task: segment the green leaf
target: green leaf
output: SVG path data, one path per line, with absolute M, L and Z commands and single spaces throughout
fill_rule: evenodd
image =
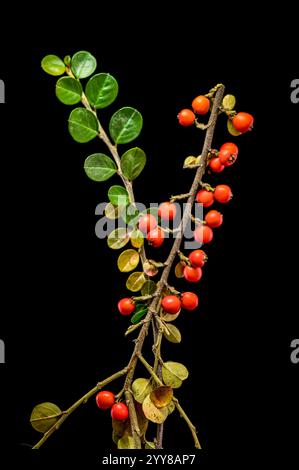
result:
M 80 102 L 83 90 L 80 82 L 73 78 L 69 77 L 62 77 L 57 81 L 56 86 L 56 95 L 59 100 L 63 103 L 68 105 L 72 105 L 76 104 Z
M 181 334 L 178 328 L 175 326 L 171 324 L 168 324 L 167 327 L 168 331 L 169 329 L 170 334 L 166 334 L 168 333 L 165 331 L 164 332 L 164 336 L 169 342 L 176 343 L 176 344 L 181 342 Z
M 222 103 L 222 105 L 224 109 L 229 111 L 233 110 L 236 104 L 236 99 L 234 95 L 228 94 L 224 96 Z
M 168 361 L 163 364 L 162 369 L 162 375 L 164 384 L 173 388 L 178 388 L 182 385 L 182 381 L 188 378 L 189 373 L 186 367 L 182 364 L 176 362 Z
M 84 51 L 80 51 L 76 53 L 72 56 L 71 63 L 71 69 L 74 75 L 79 79 L 88 77 L 89 76 L 95 71 L 97 64 L 97 62 L 94 56 L 93 56 L 88 52 Z
M 125 228 L 118 228 L 111 232 L 108 237 L 107 242 L 109 248 L 114 249 L 119 249 L 124 247 L 129 241 L 129 236 Z
M 136 324 L 139 323 L 142 318 L 147 314 L 148 308 L 145 304 L 137 304 L 134 313 L 131 318 L 131 322 L 132 324 Z M 139 288 L 138 290 L 140 290 Z
M 150 379 L 142 378 L 136 378 L 132 384 L 132 392 L 135 400 L 139 403 L 143 403 L 144 399 L 148 395 L 152 392 L 153 388 L 151 384 L 151 380 Z
M 134 441 L 133 437 L 129 435 L 126 435 L 124 436 L 118 440 L 117 447 L 118 445 L 118 449 L 134 449 L 135 447 Z
M 43 433 L 47 432 L 57 421 L 61 417 L 62 413 L 59 407 L 52 403 L 46 402 L 36 406 L 33 410 L 30 418 L 30 422 L 33 428 L 37 431 Z
M 167 407 L 157 408 L 151 400 L 150 395 L 147 395 L 143 402 L 142 407 L 144 414 L 148 420 L 157 424 L 162 424 L 166 419 L 168 415 L 168 411 Z
M 156 449 L 156 446 L 154 442 L 152 441 L 145 441 L 145 449 Z
M 108 195 L 109 201 L 115 206 L 124 206 L 128 205 L 129 201 L 129 196 L 127 191 L 123 186 L 115 185 L 109 188 Z
M 130 249 L 128 249 L 121 253 L 118 259 L 117 263 L 118 267 L 121 272 L 128 272 L 132 271 L 136 268 L 139 263 L 140 258 L 139 254 L 136 250 Z
M 71 57 L 72 56 L 68 55 L 64 57 L 63 61 L 65 64 L 65 65 L 69 67 L 71 64 Z
M 142 115 L 136 109 L 129 107 L 124 107 L 117 111 L 111 118 L 109 126 L 110 134 L 113 140 L 117 144 L 123 144 L 128 143 L 137 138 L 141 131 L 143 123 Z
M 132 231 L 130 235 L 131 243 L 134 248 L 140 248 L 144 243 L 144 234 L 138 229 L 136 229 Z
M 108 180 L 111 177 L 117 172 L 116 166 L 113 160 L 109 157 L 105 155 L 100 153 L 95 153 L 97 154 L 93 154 L 86 158 L 84 165 L 84 169 L 88 177 L 94 181 L 100 182 Z
M 146 156 L 143 150 L 137 147 L 136 147 L 129 150 L 122 155 L 121 160 L 121 168 L 123 173 L 129 180 L 133 180 L 139 176 L 143 169 L 146 163 Z
M 242 135 L 240 134 L 242 133 L 235 129 L 235 128 L 231 120 L 229 118 L 227 122 L 227 126 L 229 133 L 233 136 L 237 136 Z
M 130 227 L 134 227 L 137 225 L 139 218 L 139 211 L 134 204 L 130 204 L 124 209 L 126 210 L 122 213 L 122 217 L 126 224 L 132 226 Z
M 111 220 L 115 220 L 119 218 L 121 213 L 124 208 L 120 206 L 115 206 L 109 202 L 105 208 L 105 215 L 107 218 Z
M 116 99 L 118 92 L 118 84 L 115 78 L 109 74 L 105 73 L 101 73 L 92 77 L 87 83 L 85 92 L 89 102 L 94 108 L 99 109 L 104 108 L 108 106 Z
M 152 295 L 155 293 L 156 289 L 157 286 L 155 282 L 151 280 L 149 280 L 148 279 L 142 288 L 141 292 L 142 296 L 148 295 Z
M 65 72 L 66 67 L 62 60 L 57 56 L 55 55 L 47 55 L 42 59 L 41 66 L 44 71 L 50 75 L 56 76 L 63 75 Z
M 98 122 L 96 116 L 90 111 L 86 109 L 82 108 L 75 108 L 71 113 L 69 117 L 69 131 L 74 140 L 80 143 L 84 143 L 88 142 L 96 137 L 99 131 L 98 126 Z
M 140 291 L 146 281 L 145 277 L 143 272 L 135 272 L 131 274 L 127 280 L 126 285 L 127 289 L 133 292 L 137 292 Z

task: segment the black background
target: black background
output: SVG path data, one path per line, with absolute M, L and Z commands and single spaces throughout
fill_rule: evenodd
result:
M 101 143 L 76 144 L 68 134 L 67 121 L 70 110 L 55 98 L 55 77 L 46 76 L 39 66 L 42 56 L 51 53 L 63 56 L 81 49 L 90 51 L 98 58 L 98 71 L 109 72 L 117 78 L 120 88 L 118 100 L 101 113 L 104 125 L 119 107 L 129 105 L 142 111 L 145 127 L 135 143 L 146 151 L 149 163 L 135 185 L 136 198 L 145 203 L 164 201 L 169 195 L 188 191 L 193 175 L 180 169 L 185 156 L 200 152 L 203 137 L 198 130 L 179 128 L 175 117 L 181 108 L 190 106 L 192 98 L 222 81 L 237 98 L 237 108 L 255 115 L 255 130 L 236 139 L 227 136 L 225 118 L 220 118 L 214 141 L 216 147 L 232 139 L 241 147 L 238 162 L 220 175 L 211 175 L 210 182 L 231 184 L 234 195 L 233 201 L 222 209 L 225 222 L 215 234 L 215 240 L 207 249 L 209 260 L 198 288 L 201 304 L 199 311 L 182 314 L 177 323 L 183 334 L 182 345 L 170 345 L 164 349 L 164 357 L 183 362 L 190 369 L 190 377 L 177 394 L 196 425 L 203 447 L 211 458 L 229 453 L 231 461 L 243 447 L 254 456 L 260 451 L 265 458 L 275 449 L 289 454 L 296 451 L 298 414 L 298 367 L 290 363 L 290 341 L 298 336 L 296 325 L 297 281 L 290 268 L 296 271 L 297 135 L 299 106 L 290 102 L 290 81 L 297 76 L 295 66 L 274 43 L 224 51 L 185 36 L 186 30 L 156 35 L 153 27 L 151 35 L 124 41 L 124 30 L 106 43 L 107 32 L 99 32 L 97 40 L 69 37 L 58 46 L 51 40 L 19 49 L 4 44 L 0 76 L 6 83 L 6 104 L 1 106 L 2 136 L 1 192 L 2 200 L 2 297 L 1 336 L 6 345 L 6 364 L 0 368 L 1 386 L 1 445 L 24 463 L 32 460 L 30 447 L 41 437 L 28 424 L 31 410 L 38 402 L 51 401 L 66 408 L 97 382 L 125 365 L 133 347 L 132 338 L 124 339 L 123 334 L 129 322 L 115 311 L 118 299 L 127 294 L 124 287 L 126 277 L 116 271 L 117 253 L 108 250 L 105 241 L 97 239 L 94 233 L 96 204 L 105 201 L 109 183 L 92 183 L 83 172 L 83 160 L 91 153 L 105 150 Z M 71 459 L 78 455 L 95 463 L 103 452 L 112 448 L 109 413 L 101 413 L 92 401 L 79 409 L 47 443 L 39 458 L 42 463 L 51 457 Z M 165 448 L 192 448 L 191 436 L 178 416 L 172 415 L 166 425 Z M 180 280 L 177 285 L 183 290 L 191 287 Z M 121 387 L 121 381 L 110 387 L 115 392 Z M 168 250 L 160 250 L 162 260 Z

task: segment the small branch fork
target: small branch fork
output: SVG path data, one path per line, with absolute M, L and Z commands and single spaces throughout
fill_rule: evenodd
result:
M 200 185 L 207 166 L 216 124 L 225 89 L 224 85 L 220 84 L 211 90 L 206 96 L 214 99 L 212 109 L 208 123 L 199 165 L 196 172 L 190 191 L 186 194 L 171 197 L 172 201 L 188 199 L 179 228 L 179 236 L 176 237 L 164 267 L 153 298 L 147 298 L 150 302 L 146 316 L 139 324 L 130 326 L 125 334 L 127 335 L 137 329 L 141 328 L 135 343 L 133 352 L 127 366 L 99 383 L 69 408 L 63 412 L 55 424 L 44 434 L 42 438 L 33 448 L 38 450 L 47 440 L 80 405 L 85 403 L 104 386 L 125 375 L 124 387 L 118 395 L 120 396 L 124 393 L 129 411 L 131 432 L 134 442 L 134 448 L 141 449 L 141 439 L 135 405 L 131 390 L 136 367 L 138 361 L 142 362 L 157 384 L 162 386 L 161 375 L 161 357 L 160 353 L 164 324 L 158 315 L 163 289 L 168 286 L 168 278 L 177 255 L 180 253 L 180 248 L 185 230 L 190 217 L 196 194 Z M 119 174 L 128 192 L 131 205 L 135 203 L 135 199 L 132 184 L 121 172 L 120 159 L 117 148 L 111 141 L 99 121 L 99 137 L 107 146 L 116 163 Z M 142 356 L 142 349 L 151 324 L 153 325 L 154 337 L 154 352 L 155 358 L 153 369 Z M 174 396 L 173 401 L 178 411 L 188 426 L 193 437 L 196 448 L 201 448 L 194 426 L 178 401 Z M 157 430 L 156 447 L 162 449 L 163 425 L 159 425 Z M 82 104 L 97 116 L 96 112 L 90 105 L 84 93 L 82 99 Z M 142 264 L 148 261 L 143 246 L 140 251 Z M 73 76 L 71 70 L 67 69 L 68 76 Z

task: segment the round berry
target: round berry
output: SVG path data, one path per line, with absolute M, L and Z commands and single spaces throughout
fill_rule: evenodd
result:
M 212 228 L 216 228 L 222 225 L 223 221 L 223 215 L 219 212 L 216 210 L 212 210 L 208 212 L 205 217 L 205 220 L 208 226 Z
M 143 232 L 143 233 L 147 233 L 152 230 L 156 228 L 158 224 L 156 217 L 155 217 L 151 214 L 144 214 L 139 220 L 139 230 Z
M 209 163 L 209 166 L 212 171 L 216 173 L 219 173 L 223 171 L 225 167 L 222 163 L 221 164 L 220 158 L 216 157 L 217 158 L 212 158 Z
M 122 298 L 118 303 L 118 309 L 121 314 L 121 315 L 126 316 L 132 314 L 135 309 L 135 305 L 131 298 Z
M 236 156 L 236 158 L 239 152 L 239 150 L 237 146 L 237 145 L 231 142 L 226 142 L 228 143 L 224 143 L 220 148 L 220 151 L 225 149 L 230 150 L 231 154 Z
M 233 195 L 230 187 L 226 185 L 217 185 L 214 192 L 214 198 L 220 203 L 228 203 L 231 199 Z
M 161 246 L 163 244 L 164 240 L 164 234 L 163 230 L 159 227 L 158 227 L 153 230 L 152 230 L 148 233 L 146 238 L 152 247 L 157 248 Z
M 128 409 L 125 403 L 119 402 L 121 403 L 116 403 L 112 406 L 111 411 L 111 415 L 112 419 L 119 421 L 124 421 L 128 418 L 129 414 L 129 413 Z
M 108 391 L 100 391 L 96 396 L 96 402 L 98 407 L 103 410 L 106 410 L 112 407 L 115 402 L 115 396 L 112 392 Z
M 252 129 L 254 123 L 254 119 L 252 115 L 248 113 L 243 112 L 239 112 L 233 119 L 232 121 L 234 126 L 236 130 L 242 133 L 244 133 Z
M 198 249 L 193 251 L 189 254 L 189 260 L 192 266 L 194 267 L 198 267 L 202 268 L 207 260 L 208 258 L 206 254 L 203 250 Z
M 184 292 L 181 297 L 181 304 L 183 309 L 191 311 L 194 310 L 198 307 L 199 301 L 198 296 L 195 294 L 191 292 Z
M 203 205 L 203 207 L 208 207 L 212 205 L 214 201 L 214 199 L 213 192 L 202 189 L 197 193 L 196 198 L 197 202 Z
M 186 266 L 184 269 L 183 273 L 185 278 L 188 282 L 197 282 L 201 279 L 202 275 L 202 271 L 200 267 L 194 268 L 195 267 Z
M 167 221 L 171 221 L 175 218 L 177 211 L 177 209 L 176 204 L 169 202 L 165 202 L 159 205 L 158 214 L 160 216 L 162 220 Z
M 221 164 L 225 166 L 230 166 L 235 162 L 237 158 L 237 154 L 232 154 L 230 150 L 228 149 L 221 149 L 219 153 L 219 159 Z
M 161 302 L 162 307 L 165 312 L 170 314 L 174 314 L 178 313 L 181 308 L 181 301 L 177 296 L 173 295 L 168 295 L 164 297 Z
M 194 232 L 194 237 L 197 242 L 201 244 L 206 244 L 211 242 L 213 238 L 213 230 L 207 225 L 203 225 L 198 227 L 197 227 Z
M 178 114 L 177 118 L 178 117 L 179 124 L 185 127 L 193 125 L 195 121 L 195 115 L 192 110 L 188 109 L 184 109 Z
M 200 95 L 195 98 L 192 103 L 192 107 L 195 113 L 202 115 L 203 115 L 207 114 L 210 108 L 210 100 L 206 97 L 202 95 Z

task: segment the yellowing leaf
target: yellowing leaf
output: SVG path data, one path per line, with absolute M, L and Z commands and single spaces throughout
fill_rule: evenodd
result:
M 174 314 L 169 314 L 163 311 L 162 311 L 161 315 L 161 319 L 166 322 L 172 322 L 177 319 L 181 312 L 181 309 L 178 313 Z
M 173 396 L 173 391 L 171 387 L 166 386 L 162 386 L 153 390 L 150 395 L 150 398 L 153 404 L 159 409 L 167 406 L 171 403 Z
M 227 94 L 223 99 L 222 105 L 224 109 L 230 111 L 234 109 L 236 104 L 236 99 L 234 95 L 228 94 Z
M 143 272 L 135 272 L 131 274 L 127 280 L 126 285 L 127 289 L 133 292 L 137 292 L 140 291 L 144 284 L 145 284 L 146 280 Z
M 143 264 L 144 273 L 148 276 L 151 277 L 155 276 L 158 272 L 158 268 L 154 266 L 154 265 L 147 261 Z
M 135 448 L 134 444 L 134 440 L 132 436 L 128 435 L 126 435 L 119 439 L 117 445 L 119 450 L 120 449 L 133 449 Z
M 119 218 L 121 214 L 122 210 L 124 210 L 124 207 L 120 206 L 115 206 L 111 203 L 109 202 L 105 208 L 105 216 L 109 219 L 114 220 Z
M 132 246 L 137 249 L 143 246 L 144 242 L 144 236 L 142 232 L 137 229 L 135 229 L 135 230 L 131 232 L 130 238 Z
M 145 449 L 156 449 L 155 443 L 151 441 L 146 441 L 145 444 Z
M 117 263 L 118 267 L 121 272 L 129 272 L 135 269 L 139 263 L 139 259 L 140 259 L 138 252 L 132 249 L 128 249 L 121 253 L 118 259 Z
M 164 332 L 164 336 L 169 342 L 176 343 L 180 343 L 181 341 L 181 334 L 179 330 L 176 326 L 169 324 L 167 327 L 170 333 L 169 335 L 165 330 Z
M 177 278 L 183 278 L 184 276 L 184 269 L 186 265 L 186 263 L 182 261 L 180 261 L 175 267 L 175 274 Z
M 111 232 L 108 237 L 107 242 L 108 246 L 112 249 L 119 249 L 125 246 L 129 241 L 129 236 L 125 228 L 118 228 Z
M 168 411 L 167 407 L 160 408 L 160 409 L 156 407 L 153 403 L 150 398 L 149 394 L 145 399 L 143 403 L 142 407 L 144 414 L 148 420 L 157 424 L 162 424 L 166 419 L 168 415 Z
M 227 126 L 229 133 L 233 136 L 237 136 L 241 135 L 241 133 L 235 129 L 235 128 L 231 120 L 229 118 L 227 122 Z
M 139 403 L 143 403 L 144 400 L 146 396 L 150 394 L 152 390 L 152 386 L 149 379 L 143 378 L 138 378 L 133 382 L 132 387 L 132 392 L 135 400 Z
M 172 401 L 168 404 L 167 409 L 168 407 L 168 414 L 170 415 L 175 409 L 175 405 L 173 401 Z
M 190 156 L 186 158 L 184 162 L 184 167 L 186 167 L 191 166 L 196 164 L 196 160 L 197 160 L 195 156 Z
M 33 410 L 30 418 L 30 422 L 33 428 L 37 431 L 43 433 L 47 432 L 58 420 L 62 416 L 62 412 L 59 407 L 54 404 L 49 402 L 45 402 L 36 406 Z
M 186 367 L 182 364 L 175 362 L 169 361 L 165 363 L 164 362 L 162 369 L 162 375 L 164 384 L 173 388 L 178 388 L 182 385 L 182 381 L 188 378 L 189 373 Z

